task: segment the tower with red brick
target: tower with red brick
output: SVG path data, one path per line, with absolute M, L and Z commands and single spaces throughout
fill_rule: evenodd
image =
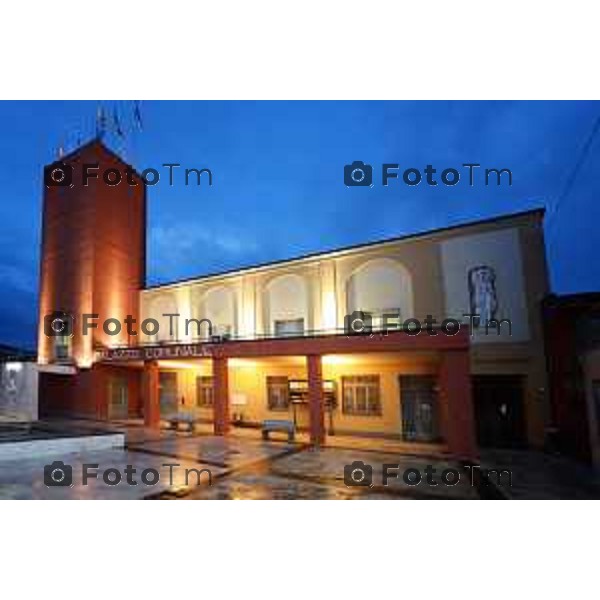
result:
M 44 185 L 43 206 L 38 339 L 38 362 L 42 364 L 67 363 L 77 370 L 77 374 L 53 383 L 61 387 L 72 387 L 75 379 L 81 384 L 92 378 L 95 348 L 106 344 L 135 343 L 128 335 L 124 322 L 129 314 L 139 322 L 139 293 L 145 283 L 146 215 L 146 192 L 144 183 L 134 170 L 99 140 L 95 139 L 61 159 L 70 175 L 63 185 Z M 70 340 L 67 356 L 56 352 L 56 339 L 48 336 L 44 328 L 44 317 L 55 311 L 63 311 L 74 316 L 74 333 Z M 73 406 L 74 399 L 63 393 L 60 402 L 64 410 L 87 413 L 102 412 L 100 399 L 82 401 L 82 406 Z M 122 325 L 119 335 L 107 335 L 101 324 L 107 319 L 117 319 Z M 83 320 L 85 315 L 98 315 L 96 328 L 83 335 Z M 41 389 L 40 403 L 52 409 L 51 390 Z M 93 385 L 94 394 L 101 393 L 102 386 Z M 120 182 L 115 186 L 116 172 L 120 172 Z M 90 176 L 84 186 L 86 166 Z M 53 377 L 46 377 L 46 385 Z

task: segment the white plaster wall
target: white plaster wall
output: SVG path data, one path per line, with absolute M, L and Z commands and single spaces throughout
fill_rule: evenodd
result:
M 389 259 L 376 259 L 368 262 L 357 269 L 348 279 L 346 286 L 348 313 L 357 310 L 372 311 L 378 314 L 387 309 L 399 309 L 402 319 L 414 317 L 412 278 L 408 270 L 399 262 Z
M 167 341 L 177 339 L 179 334 L 180 319 L 176 317 L 172 317 L 173 329 L 172 327 L 173 335 L 171 335 L 170 318 L 162 315 L 171 314 L 175 314 L 179 312 L 175 295 L 171 293 L 157 296 L 151 303 L 151 307 L 149 317 L 156 319 L 159 323 L 159 329 L 157 337 L 157 341 Z
M 24 362 L 0 363 L 0 420 L 34 421 L 38 419 L 38 371 L 36 363 Z
M 444 283 L 446 316 L 469 322 L 461 316 L 470 311 L 468 280 L 468 271 L 472 268 L 483 265 L 494 268 L 496 276 L 496 290 L 498 305 L 496 319 L 510 319 L 512 323 L 512 336 L 508 335 L 506 326 L 502 326 L 499 337 L 492 328 L 487 336 L 478 331 L 473 339 L 473 343 L 521 342 L 530 339 L 527 305 L 524 290 L 522 256 L 518 230 L 515 228 L 459 237 L 440 242 Z
M 266 288 L 266 297 L 268 316 L 268 326 L 271 333 L 274 329 L 274 322 L 278 320 L 290 320 L 303 318 L 305 328 L 310 328 L 309 317 L 309 310 L 308 287 L 304 278 L 298 275 L 282 275 L 270 281 Z
M 204 297 L 203 308 L 198 314 L 203 318 L 209 319 L 213 327 L 213 334 L 225 333 L 226 327 L 230 328 L 231 333 L 235 335 L 237 331 L 236 324 L 236 306 L 234 292 L 228 287 L 222 286 L 215 289 L 208 291 Z

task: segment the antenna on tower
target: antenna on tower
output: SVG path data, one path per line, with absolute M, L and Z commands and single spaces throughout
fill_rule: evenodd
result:
M 96 120 L 96 139 L 102 140 L 106 132 L 107 121 L 104 109 L 102 105 L 98 105 L 97 109 Z
M 140 106 L 140 100 L 133 100 L 133 114 L 134 122 L 139 131 L 143 131 L 143 125 Z
M 122 138 L 125 138 L 125 135 L 121 127 L 116 104 L 113 108 L 112 119 L 112 123 L 114 130 L 116 134 L 117 135 Z

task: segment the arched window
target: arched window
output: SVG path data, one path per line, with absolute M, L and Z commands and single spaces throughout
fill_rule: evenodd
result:
M 266 288 L 266 304 L 268 329 L 270 333 L 279 336 L 285 336 L 302 335 L 304 331 L 308 329 L 308 289 L 304 278 L 298 275 L 281 275 L 270 281 Z
M 236 305 L 234 292 L 228 286 L 222 286 L 209 290 L 204 296 L 201 303 L 201 307 L 195 318 L 200 319 L 209 319 L 211 326 L 213 335 L 228 337 L 235 335 L 237 330 L 236 323 Z M 205 337 L 208 332 L 207 327 L 201 325 L 201 335 L 198 336 L 197 325 L 191 324 L 192 337 Z
M 349 314 L 355 311 L 361 311 L 370 314 L 374 320 L 374 326 L 381 322 L 382 315 L 397 314 L 400 321 L 414 317 L 412 278 L 409 271 L 400 262 L 390 259 L 375 259 L 367 262 L 358 267 L 347 280 L 346 289 L 347 310 Z
M 149 336 L 149 341 L 153 342 L 174 341 L 179 340 L 180 317 L 175 316 L 171 317 L 168 315 L 175 315 L 178 313 L 176 300 L 174 294 L 164 294 L 153 299 L 149 304 L 149 311 L 145 318 L 151 318 L 156 320 L 159 325 L 158 331 L 155 335 Z M 153 325 L 147 325 L 151 329 Z

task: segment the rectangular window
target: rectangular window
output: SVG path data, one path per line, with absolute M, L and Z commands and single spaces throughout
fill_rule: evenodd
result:
M 431 375 L 408 375 L 399 377 L 400 386 L 402 419 L 402 432 L 404 440 L 411 441 L 432 442 L 439 439 L 438 422 L 437 382 L 435 377 Z
M 289 387 L 288 378 L 284 376 L 269 376 L 266 378 L 267 388 L 267 393 L 268 409 L 272 411 L 287 411 L 289 407 Z
M 381 416 L 382 412 L 381 404 L 380 383 L 380 379 L 379 375 L 363 375 L 359 376 L 342 376 L 342 410 L 344 414 L 364 416 Z
M 213 377 L 209 376 L 198 376 L 196 379 L 196 396 L 197 406 L 200 408 L 211 408 L 214 404 L 214 396 Z
M 55 360 L 60 361 L 67 360 L 71 358 L 72 336 L 56 336 L 54 339 L 54 356 Z
M 274 323 L 274 332 L 277 337 L 294 336 L 302 335 L 304 331 L 304 318 L 299 319 L 285 320 L 276 320 Z
M 215 334 L 223 337 L 224 338 L 231 338 L 232 332 L 232 326 L 229 324 L 218 324 L 217 326 L 212 329 L 214 329 L 213 334 Z
M 193 317 L 195 318 L 185 319 L 184 324 L 184 335 L 191 335 L 193 340 L 208 340 L 213 333 L 214 335 L 214 327 L 210 320 L 202 317 Z
M 399 308 L 389 308 L 381 309 L 371 309 L 367 311 L 363 311 L 367 317 L 371 319 L 371 325 L 374 330 L 395 331 L 400 329 L 402 322 Z
M 213 323 L 210 332 L 213 338 L 217 338 L 223 340 L 231 339 L 233 329 L 231 325 L 227 324 L 217 324 Z M 207 331 L 207 337 L 204 339 L 208 339 L 208 328 Z

